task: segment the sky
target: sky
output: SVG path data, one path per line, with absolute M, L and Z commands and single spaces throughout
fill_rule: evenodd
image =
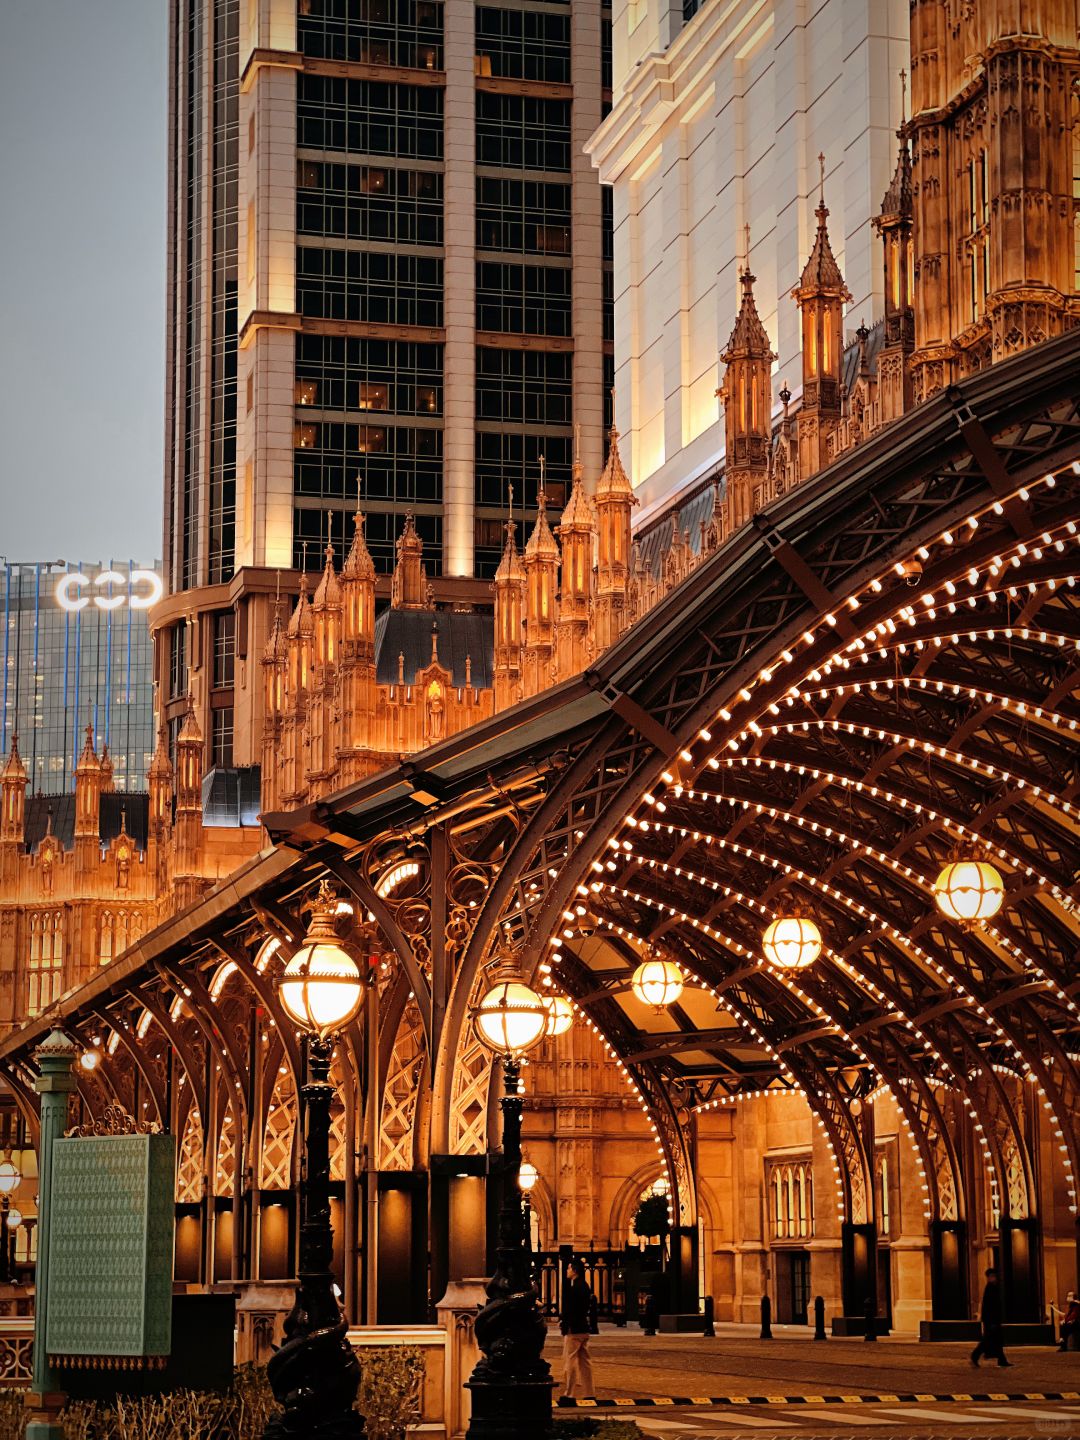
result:
M 0 555 L 10 560 L 153 560 L 161 554 L 165 292 L 167 69 L 167 0 L 0 0 Z

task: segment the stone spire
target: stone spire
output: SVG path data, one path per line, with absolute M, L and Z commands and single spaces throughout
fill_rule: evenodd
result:
M 580 450 L 580 427 L 575 427 L 575 457 L 573 466 L 571 494 L 558 528 L 562 552 L 561 592 L 557 636 L 557 661 L 559 678 L 566 678 L 583 670 L 591 656 L 589 629 L 592 603 L 593 555 L 596 532 L 596 510 L 584 487 Z
M 880 213 L 873 222 L 883 244 L 884 290 L 885 294 L 884 341 L 878 360 L 878 401 L 881 421 L 885 423 L 901 416 L 913 403 L 909 358 L 914 349 L 915 331 L 913 300 L 913 246 L 914 204 L 912 164 L 902 100 L 898 158 L 892 181 L 884 197 Z M 900 71 L 903 93 L 906 94 L 905 71 Z
M 725 419 L 725 475 L 729 531 L 747 522 L 756 507 L 755 495 L 761 491 L 767 472 L 771 435 L 771 364 L 776 358 L 767 332 L 757 312 L 753 289 L 756 277 L 751 273 L 749 262 L 750 236 L 746 227 L 746 258 L 739 275 L 741 301 L 736 323 L 720 359 L 725 367 L 721 390 Z
M 422 562 L 423 548 L 422 541 L 416 530 L 413 513 L 409 510 L 406 514 L 404 527 L 396 546 L 396 561 L 391 584 L 391 606 L 396 609 L 422 609 L 431 608 L 429 597 L 426 571 Z
M 843 306 L 852 299 L 833 253 L 827 227 L 828 212 L 824 197 L 825 157 L 819 154 L 821 177 L 815 241 L 798 285 L 791 292 L 802 314 L 803 397 L 798 424 L 800 479 L 806 479 L 829 463 L 828 440 L 841 419 L 841 378 L 843 359 Z
M 547 497 L 544 482 L 544 462 L 541 456 L 541 484 L 537 499 L 537 518 L 525 548 L 524 565 L 526 580 L 524 672 L 524 691 L 526 695 L 534 695 L 550 684 L 555 647 L 555 632 L 560 552 L 549 525 L 546 512 Z
M 495 706 L 500 709 L 513 704 L 522 696 L 522 654 L 523 614 L 526 578 L 524 565 L 517 549 L 515 522 L 510 518 L 506 525 L 506 538 L 502 556 L 494 578 L 494 672 Z
M 148 772 L 150 834 L 152 839 L 158 838 L 171 821 L 172 769 L 169 758 L 168 738 L 166 728 L 162 722 L 158 728 L 155 749 Z
M 595 500 L 598 531 L 595 621 L 595 642 L 597 651 L 601 652 L 615 642 L 629 623 L 628 597 L 631 551 L 631 510 L 638 503 L 622 463 L 618 445 L 618 432 L 613 423 L 610 433 L 608 456 L 596 487 Z
M 343 588 L 345 597 L 343 643 L 347 654 L 361 658 L 373 658 L 375 619 L 375 566 L 366 542 L 364 513 L 358 508 L 354 515 L 354 534 L 351 546 L 342 571 Z
M 314 636 L 314 664 L 324 673 L 337 662 L 340 639 L 342 608 L 342 587 L 334 569 L 334 552 L 332 542 L 328 539 L 326 547 L 324 568 L 315 593 L 312 607 Z
M 27 772 L 19 751 L 17 734 L 13 734 L 11 746 L 0 776 L 0 844 L 23 845 L 25 832 L 25 799 L 27 784 Z
M 75 768 L 75 839 L 97 844 L 100 836 L 100 799 L 103 783 L 101 764 L 95 751 L 93 725 L 88 723 L 85 729 L 85 742 Z
M 286 634 L 288 657 L 288 701 L 291 706 L 295 706 L 300 696 L 308 687 L 311 675 L 314 621 L 308 597 L 308 582 L 306 572 L 302 571 L 297 604 L 289 621 Z

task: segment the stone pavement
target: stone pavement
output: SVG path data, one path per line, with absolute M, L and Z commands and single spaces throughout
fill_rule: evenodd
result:
M 761 1341 L 754 1326 L 718 1326 L 715 1340 L 696 1336 L 645 1336 L 635 1328 L 604 1327 L 591 1345 L 599 1406 L 577 1408 L 601 1418 L 632 1418 L 652 1440 L 771 1440 L 815 1440 L 843 1436 L 848 1440 L 890 1440 L 891 1436 L 991 1440 L 1076 1440 L 1080 1435 L 1080 1354 L 1062 1354 L 1048 1348 L 1018 1348 L 1010 1352 L 1011 1369 L 984 1362 L 977 1372 L 969 1365 L 970 1344 L 921 1345 L 909 1339 L 813 1341 L 805 1327 L 774 1327 L 775 1340 Z M 556 1331 L 547 1348 L 556 1379 L 562 1380 L 561 1349 Z

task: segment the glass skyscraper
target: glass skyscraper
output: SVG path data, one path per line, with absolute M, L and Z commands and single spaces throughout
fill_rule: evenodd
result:
M 611 9 L 599 0 L 171 0 L 170 262 L 165 539 L 166 604 L 154 617 L 161 634 L 156 668 L 168 722 L 178 722 L 191 687 L 203 733 L 232 737 L 212 750 L 247 764 L 261 708 L 256 660 L 267 632 L 279 571 L 319 570 L 328 534 L 341 561 L 348 546 L 359 492 L 367 517 L 367 539 L 378 570 L 388 575 L 406 511 L 414 512 L 437 605 L 488 607 L 512 488 L 517 516 L 534 511 L 543 455 L 551 510 L 557 514 L 569 491 L 575 439 L 589 480 L 602 469 L 613 379 L 611 210 L 584 145 L 610 109 Z M 226 687 L 199 658 L 214 653 L 228 613 L 235 647 Z
M 146 607 L 160 591 L 159 565 L 141 567 L 129 561 L 106 564 L 49 562 L 5 563 L 0 568 L 0 603 L 3 618 L 0 750 L 7 755 L 15 732 L 27 771 L 29 793 L 59 794 L 73 789 L 75 764 L 84 742 L 86 724 L 93 724 L 96 748 L 107 744 L 118 791 L 143 791 L 154 746 L 152 645 Z

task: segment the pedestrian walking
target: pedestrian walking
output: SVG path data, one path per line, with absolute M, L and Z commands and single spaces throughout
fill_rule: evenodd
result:
M 1011 1363 L 1006 1359 L 1003 1348 L 1003 1317 L 1001 1292 L 996 1269 L 991 1267 L 985 1271 L 986 1282 L 983 1292 L 980 1309 L 981 1337 L 971 1356 L 971 1364 L 976 1367 L 984 1354 L 989 1358 L 996 1358 L 999 1367 L 1008 1367 Z
M 594 1386 L 589 1349 L 591 1312 L 595 1303 L 592 1291 L 585 1278 L 584 1268 L 580 1260 L 572 1259 L 568 1264 L 563 1288 L 560 1325 L 563 1338 L 564 1376 L 564 1389 L 566 1398 L 587 1398 L 594 1396 Z

